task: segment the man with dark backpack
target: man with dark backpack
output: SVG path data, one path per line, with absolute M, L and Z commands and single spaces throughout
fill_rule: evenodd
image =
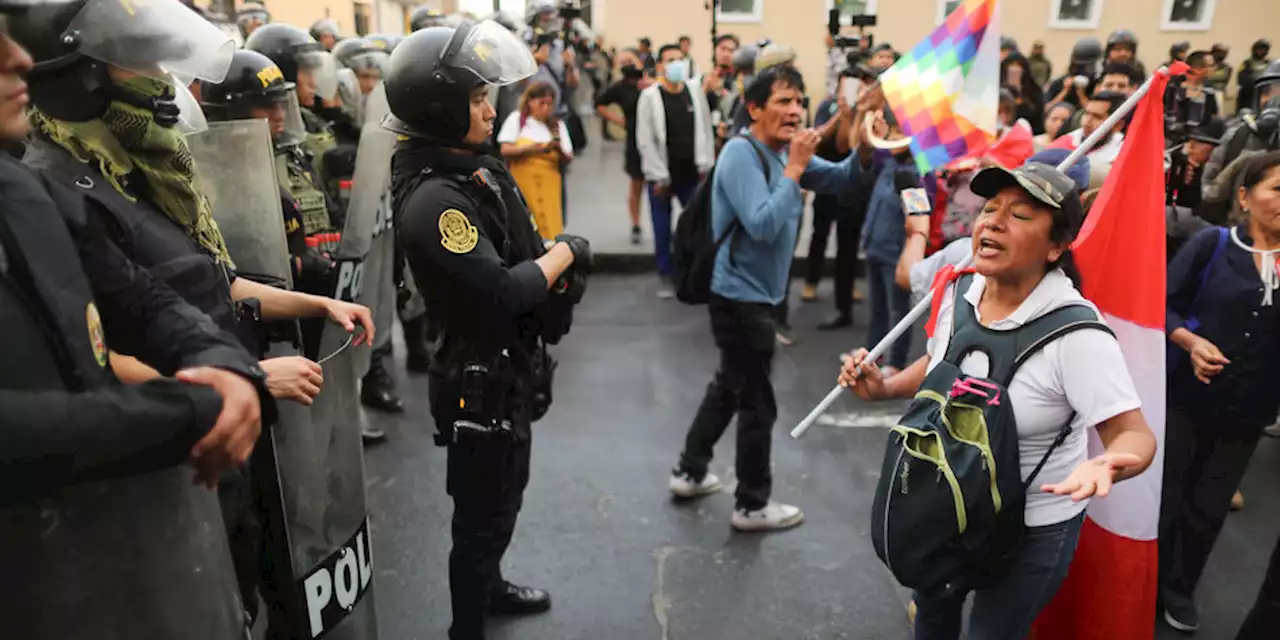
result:
M 711 206 L 690 212 L 702 216 L 704 237 L 696 271 L 705 279 L 713 335 L 720 352 L 720 365 L 689 430 L 683 453 L 669 481 L 670 492 L 687 499 L 718 492 L 721 481 L 708 471 L 714 447 L 736 414 L 738 418 L 736 508 L 731 525 L 741 531 L 781 530 L 799 524 L 803 516 L 797 507 L 771 502 L 771 431 L 777 412 L 770 376 L 776 329 L 774 307 L 783 299 L 803 208 L 802 188 L 822 193 L 836 193 L 852 188 L 861 172 L 860 156 L 854 154 L 839 165 L 814 157 L 819 134 L 802 128 L 804 80 L 793 67 L 777 66 L 760 73 L 746 90 L 745 102 L 752 121 L 749 134 L 731 140 L 724 146 L 712 183 L 707 185 Z
M 1092 305 L 1080 295 L 1070 247 L 1085 217 L 1077 188 L 1071 178 L 1047 165 L 1032 163 L 1018 169 L 990 168 L 978 174 L 969 187 L 987 200 L 973 227 L 974 271 L 956 278 L 949 267 L 938 276 L 928 354 L 900 373 L 885 378 L 863 349 L 850 356 L 839 381 L 864 399 L 915 398 L 889 437 L 870 528 L 876 551 L 900 583 L 914 590 L 916 638 L 955 640 L 960 637 L 965 599 L 975 591 L 967 637 L 985 639 L 1022 638 L 1065 579 L 1082 525 L 1088 498 L 1108 494 L 1113 483 L 1141 474 L 1154 458 L 1157 443 L 1140 410 L 1140 403 L 1119 344 Z M 1094 427 L 1106 451 L 1090 460 L 1087 430 Z

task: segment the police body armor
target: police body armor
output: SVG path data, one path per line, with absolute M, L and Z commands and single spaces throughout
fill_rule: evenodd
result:
M 188 638 L 194 640 L 239 640 L 245 637 L 245 618 L 216 492 L 192 484 L 190 469 L 176 467 L 140 476 L 74 485 L 7 513 L 0 525 L 0 536 L 10 548 L 42 550 L 38 557 L 19 558 L 17 572 L 6 562 L 22 615 L 6 620 L 6 631 L 15 638 L 130 640 L 138 638 Z M 149 270 L 170 282 L 180 280 L 209 299 L 190 301 L 203 308 L 227 308 L 227 316 L 213 319 L 224 329 L 232 323 L 226 274 L 204 253 L 191 260 L 193 243 L 182 230 L 145 202 L 125 200 L 97 171 L 44 140 L 30 143 L 26 163 L 45 171 L 45 175 L 101 204 L 117 222 L 117 230 L 138 241 L 139 261 L 150 261 Z
M 307 236 L 333 229 L 326 200 L 326 193 L 318 187 L 321 179 L 317 171 L 308 166 L 309 154 L 300 147 L 295 146 L 280 150 L 275 154 L 272 172 L 280 185 L 286 189 L 296 202 L 302 215 L 304 231 Z

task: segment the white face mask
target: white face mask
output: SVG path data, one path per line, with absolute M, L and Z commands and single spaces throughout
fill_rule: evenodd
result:
M 668 81 L 677 84 L 687 81 L 688 67 L 688 62 L 685 60 L 677 60 L 665 65 L 665 76 Z

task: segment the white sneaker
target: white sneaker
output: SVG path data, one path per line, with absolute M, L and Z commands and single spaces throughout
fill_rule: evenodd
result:
M 700 481 L 696 481 L 687 473 L 680 471 L 672 472 L 669 482 L 669 491 L 679 497 L 688 499 L 700 497 L 715 493 L 721 489 L 722 483 L 718 477 L 708 472 Z
M 772 502 L 762 509 L 753 511 L 742 509 L 735 510 L 730 523 L 735 530 L 748 532 L 785 530 L 800 524 L 803 520 L 803 514 L 798 507 Z
M 1264 434 L 1270 437 L 1276 438 L 1280 438 L 1280 422 L 1267 427 L 1264 430 Z

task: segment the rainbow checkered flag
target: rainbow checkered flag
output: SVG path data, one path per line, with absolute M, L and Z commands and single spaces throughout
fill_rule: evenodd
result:
M 910 146 L 921 175 L 958 159 L 984 152 L 996 136 L 1000 78 L 1000 38 L 998 0 L 964 0 L 931 35 L 917 45 L 881 76 L 880 81 L 887 103 L 906 135 L 913 137 Z

